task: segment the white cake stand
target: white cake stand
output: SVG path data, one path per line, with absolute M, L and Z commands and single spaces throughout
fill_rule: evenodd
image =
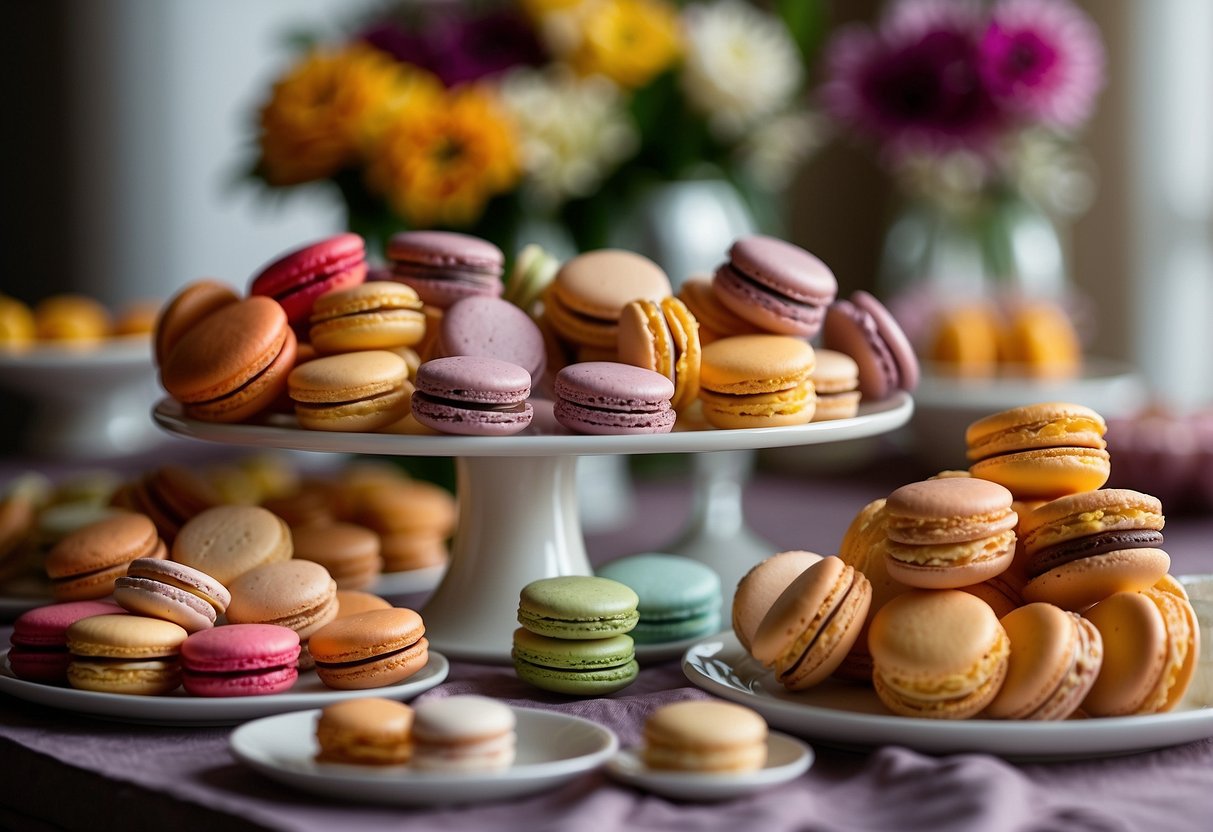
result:
M 578 456 L 604 454 L 691 453 L 818 444 L 883 434 L 908 422 L 914 407 L 909 395 L 900 394 L 885 401 L 863 406 L 856 418 L 791 427 L 726 431 L 696 430 L 659 435 L 601 436 L 527 433 L 508 437 L 406 436 L 386 434 L 321 432 L 298 429 L 292 422 L 264 425 L 206 423 L 184 418 L 179 404 L 167 399 L 156 406 L 152 416 L 163 429 L 179 435 L 230 444 L 315 451 L 410 456 L 450 456 L 456 458 L 460 514 L 447 573 L 422 611 L 431 645 L 445 655 L 473 661 L 508 662 L 520 588 L 531 581 L 544 577 L 591 574 L 576 507 L 575 466 Z

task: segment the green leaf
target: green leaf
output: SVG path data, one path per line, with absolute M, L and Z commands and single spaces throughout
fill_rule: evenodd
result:
M 800 51 L 802 58 L 806 65 L 811 65 L 824 36 L 827 22 L 827 15 L 824 0 L 776 0 L 776 11 L 783 20 Z

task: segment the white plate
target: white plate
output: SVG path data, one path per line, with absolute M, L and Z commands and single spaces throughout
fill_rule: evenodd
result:
M 427 666 L 411 677 L 395 685 L 365 690 L 335 690 L 325 687 L 313 671 L 303 672 L 289 692 L 260 696 L 207 698 L 190 696 L 180 689 L 166 696 L 142 696 L 96 692 L 36 683 L 16 678 L 7 664 L 7 649 L 0 658 L 0 692 L 37 704 L 110 720 L 146 724 L 185 726 L 230 725 L 270 715 L 321 707 L 346 699 L 378 696 L 401 700 L 408 700 L 442 682 L 448 674 L 449 664 L 443 655 L 431 650 Z
M 406 766 L 374 767 L 316 762 L 315 721 L 318 711 L 295 712 L 247 723 L 233 732 L 229 745 L 237 759 L 270 778 L 304 791 L 346 801 L 409 805 L 458 804 L 507 799 L 549 789 L 595 769 L 618 750 L 618 740 L 612 731 L 591 721 L 561 713 L 512 707 L 517 720 L 517 756 L 514 765 L 501 771 L 482 773 L 417 772 Z
M 167 431 L 184 436 L 223 443 L 334 452 L 416 456 L 511 457 L 610 454 L 677 453 L 753 449 L 827 443 L 882 434 L 907 423 L 913 411 L 913 399 L 902 391 L 883 401 L 861 405 L 857 417 L 795 426 L 730 430 L 691 430 L 662 434 L 597 436 L 585 435 L 537 435 L 529 431 L 506 437 L 427 436 L 319 431 L 299 429 L 289 415 L 269 424 L 228 424 L 205 422 L 184 418 L 180 404 L 171 399 L 161 400 L 153 410 L 153 419 Z
M 1213 708 L 1190 709 L 1155 715 L 1083 719 L 1054 722 L 974 720 L 955 721 L 920 719 L 892 715 L 884 708 L 870 687 L 830 680 L 805 692 L 793 693 L 783 689 L 769 672 L 747 655 L 730 631 L 701 641 L 687 651 L 682 667 L 689 681 L 709 692 L 755 709 L 772 725 L 804 738 L 842 747 L 870 747 L 895 744 L 930 753 L 983 752 L 1011 758 L 1078 758 L 1133 753 L 1213 737 Z
M 630 749 L 620 750 L 607 764 L 607 772 L 619 781 L 656 794 L 679 800 L 712 802 L 728 800 L 779 785 L 801 776 L 812 764 L 814 757 L 812 749 L 801 740 L 772 731 L 767 739 L 768 755 L 764 768 L 746 772 L 703 773 L 655 770 L 647 767 L 636 750 Z
M 432 567 L 403 571 L 382 573 L 366 591 L 382 596 L 402 595 L 430 591 L 438 585 L 446 571 L 446 564 Z

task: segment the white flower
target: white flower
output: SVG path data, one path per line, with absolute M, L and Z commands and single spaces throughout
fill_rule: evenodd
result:
M 800 87 L 803 71 L 798 50 L 783 24 L 776 18 L 740 0 L 721 0 L 710 5 L 691 5 L 685 11 L 686 53 L 682 82 L 690 103 L 707 116 L 714 131 L 723 139 L 735 139 L 758 120 L 783 108 Z
M 823 117 L 809 112 L 795 111 L 767 119 L 750 131 L 738 149 L 740 160 L 747 174 L 760 186 L 772 191 L 780 191 L 786 188 L 791 178 L 801 163 L 824 143 L 827 128 Z
M 618 164 L 635 152 L 638 145 L 637 133 L 624 107 L 624 101 L 617 87 L 609 80 L 599 76 L 579 78 L 566 71 L 517 69 L 504 78 L 501 90 L 503 102 L 511 113 L 519 130 L 523 165 L 536 197 L 549 206 L 558 204 L 568 198 L 589 195 Z

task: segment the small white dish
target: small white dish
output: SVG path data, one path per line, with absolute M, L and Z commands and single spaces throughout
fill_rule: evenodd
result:
M 197 697 L 188 695 L 181 689 L 164 696 L 147 696 L 89 691 L 32 682 L 15 677 L 9 668 L 6 649 L 0 656 L 0 692 L 27 701 L 53 708 L 119 722 L 175 726 L 207 726 L 230 725 L 265 716 L 325 706 L 351 698 L 382 697 L 406 701 L 441 683 L 449 673 L 449 661 L 440 653 L 430 650 L 427 666 L 399 684 L 362 690 L 336 690 L 325 687 L 313 670 L 301 673 L 294 686 L 285 693 L 239 697 Z
M 315 722 L 319 710 L 296 712 L 249 722 L 233 732 L 229 746 L 238 760 L 277 782 L 311 793 L 350 802 L 390 804 L 410 806 L 472 803 L 508 799 L 551 789 L 599 767 L 618 749 L 618 739 L 611 730 L 592 721 L 552 711 L 511 707 L 517 719 L 517 755 L 513 766 L 495 772 L 463 773 L 417 771 L 407 766 L 375 767 L 316 762 Z
M 614 778 L 628 785 L 666 797 L 682 801 L 713 802 L 729 800 L 786 783 L 800 776 L 809 769 L 814 759 L 814 751 L 801 740 L 773 731 L 767 739 L 768 754 L 766 765 L 754 771 L 708 773 L 660 770 L 652 769 L 645 765 L 638 749 L 624 749 L 615 754 L 607 764 L 607 771 Z
M 368 587 L 367 591 L 380 596 L 388 596 L 403 595 L 431 591 L 440 583 L 446 571 L 446 564 L 432 567 L 403 571 L 382 573 L 372 585 Z

